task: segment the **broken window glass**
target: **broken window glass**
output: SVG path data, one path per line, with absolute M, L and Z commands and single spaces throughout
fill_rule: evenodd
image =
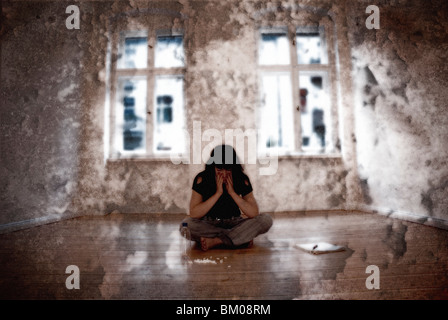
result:
M 286 65 L 290 63 L 290 57 L 288 40 L 287 36 L 286 32 L 262 32 L 259 50 L 259 65 Z
M 173 36 L 158 36 L 156 45 L 155 54 L 155 67 L 161 68 L 182 67 L 185 65 L 184 51 L 183 46 L 183 37 L 179 35 Z
M 299 76 L 300 92 L 301 129 L 302 141 L 302 146 L 304 150 L 310 150 L 323 149 L 326 145 L 326 136 L 328 129 L 330 107 L 329 105 L 329 101 L 325 86 L 326 80 L 326 72 L 315 73 L 307 72 L 301 72 Z
M 157 76 L 155 84 L 155 105 L 156 113 L 154 119 L 154 153 L 167 152 L 184 152 L 184 122 L 183 80 L 183 76 Z
M 124 152 L 144 152 L 146 148 L 145 144 L 146 111 L 147 81 L 145 77 L 136 77 L 132 78 L 128 77 L 121 77 L 118 81 L 118 92 L 117 115 L 123 115 L 117 117 L 116 134 L 120 136 L 115 140 L 120 144 L 118 149 Z
M 292 149 L 294 144 L 293 141 L 292 103 L 291 84 L 291 78 L 289 73 L 267 73 L 262 76 L 262 105 L 260 111 L 260 137 L 259 141 L 261 150 L 266 150 L 270 148 L 274 148 L 286 150 Z
M 124 47 L 121 56 L 119 64 L 121 68 L 130 69 L 139 69 L 147 67 L 148 45 L 146 37 L 127 37 L 124 41 Z
M 323 29 L 317 29 L 316 27 L 315 31 L 310 31 L 305 29 L 301 29 L 297 31 L 296 38 L 296 42 L 298 61 L 299 64 L 328 64 L 327 58 L 326 49 L 324 38 L 324 33 Z

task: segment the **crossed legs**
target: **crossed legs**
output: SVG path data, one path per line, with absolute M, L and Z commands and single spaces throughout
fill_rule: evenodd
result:
M 200 243 L 202 250 L 207 250 L 220 244 L 230 247 L 237 247 L 250 242 L 257 236 L 267 232 L 271 227 L 273 222 L 271 216 L 267 214 L 261 214 L 253 218 L 239 219 L 219 221 L 212 221 L 199 219 L 195 219 L 190 217 L 185 218 L 182 222 L 187 222 L 190 230 L 192 240 Z

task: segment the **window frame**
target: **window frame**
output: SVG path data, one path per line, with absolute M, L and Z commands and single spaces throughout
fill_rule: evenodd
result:
M 164 160 L 169 159 L 173 154 L 177 155 L 180 153 L 167 151 L 163 152 L 154 152 L 154 117 L 156 116 L 155 91 L 155 79 L 159 76 L 174 76 L 181 77 L 183 82 L 182 88 L 183 102 L 183 117 L 182 121 L 183 129 L 185 129 L 187 121 L 186 117 L 187 113 L 186 106 L 185 78 L 187 63 L 187 57 L 185 53 L 185 33 L 183 29 L 170 30 L 164 29 L 153 29 L 137 30 L 123 30 L 113 33 L 111 37 L 110 77 L 109 81 L 110 85 L 109 128 L 109 150 L 107 156 L 107 160 L 130 159 L 159 159 Z M 123 77 L 133 78 L 146 77 L 147 82 L 146 97 L 146 107 L 145 152 L 126 151 L 117 149 L 116 135 L 118 128 L 116 125 L 117 109 L 119 103 L 118 80 Z M 183 36 L 184 65 L 180 67 L 172 67 L 168 68 L 155 66 L 155 53 L 158 36 Z M 146 37 L 148 47 L 146 68 L 123 68 L 119 57 L 123 55 L 125 39 L 134 37 Z M 183 137 L 186 143 L 187 137 Z
M 267 26 L 262 25 L 257 27 L 256 34 L 256 56 L 259 84 L 259 88 L 262 88 L 261 83 L 262 76 L 267 73 L 289 72 L 291 77 L 292 96 L 293 106 L 293 118 L 294 146 L 293 150 L 286 151 L 281 149 L 272 150 L 281 157 L 298 156 L 322 156 L 327 157 L 340 156 L 340 151 L 334 147 L 339 139 L 337 116 L 338 118 L 337 105 L 337 86 L 336 82 L 337 76 L 336 44 L 334 41 L 334 26 L 328 23 L 324 23 L 318 26 L 293 24 L 277 23 L 276 24 Z M 303 148 L 302 143 L 302 128 L 300 106 L 300 88 L 299 77 L 302 72 L 307 73 L 311 72 L 322 73 L 326 72 L 326 84 L 323 88 L 329 97 L 330 123 L 324 123 L 328 129 L 324 139 L 326 143 L 324 148 L 317 151 Z M 290 64 L 266 65 L 259 64 L 260 51 L 262 38 L 262 33 L 276 33 L 280 30 L 286 32 L 289 46 Z M 326 63 L 314 64 L 299 64 L 297 49 L 297 33 L 316 33 L 319 31 L 326 55 Z M 256 119 L 256 123 L 259 128 L 260 125 L 260 108 L 262 101 L 260 100 L 257 110 Z M 261 157 L 270 152 L 268 148 L 260 151 L 257 145 L 258 155 Z M 260 99 L 264 93 L 260 90 L 259 95 Z

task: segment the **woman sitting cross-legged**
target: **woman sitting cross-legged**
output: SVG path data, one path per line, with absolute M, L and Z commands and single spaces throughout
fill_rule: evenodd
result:
M 271 216 L 267 214 L 260 214 L 257 203 L 254 197 L 252 186 L 248 177 L 245 173 L 233 147 L 226 145 L 219 145 L 212 150 L 210 158 L 206 163 L 205 170 L 196 175 L 193 183 L 189 217 L 182 221 L 188 223 L 192 240 L 199 243 L 202 250 L 206 251 L 216 246 L 221 245 L 232 248 L 247 247 L 251 246 L 255 237 L 268 231 L 271 227 L 273 222 Z M 246 216 L 242 217 L 241 212 Z

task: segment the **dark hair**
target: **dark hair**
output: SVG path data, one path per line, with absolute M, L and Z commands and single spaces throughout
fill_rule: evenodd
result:
M 211 152 L 210 157 L 205 166 L 205 171 L 209 174 L 215 176 L 215 167 L 219 169 L 231 170 L 234 177 L 240 176 L 240 175 L 244 170 L 236 153 L 236 152 L 232 146 L 223 144 L 215 147 Z

